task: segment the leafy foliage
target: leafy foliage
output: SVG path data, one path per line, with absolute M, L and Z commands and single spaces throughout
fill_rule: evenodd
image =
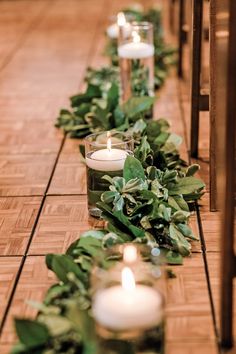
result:
M 119 105 L 119 92 L 117 82 L 106 84 L 107 88 L 101 92 L 101 86 L 89 83 L 85 93 L 71 97 L 71 103 L 72 111 L 62 109 L 57 120 L 56 125 L 57 127 L 61 127 L 66 133 L 70 133 L 70 136 L 76 138 L 81 138 L 91 133 L 100 131 L 116 129 L 117 130 L 124 131 L 128 129 L 130 125 L 139 119 L 145 117 L 146 112 L 148 112 L 154 103 L 154 98 L 150 97 L 132 97 L 123 105 Z
M 93 354 L 97 351 L 93 319 L 90 314 L 91 300 L 90 273 L 94 265 L 98 264 L 104 268 L 110 267 L 116 260 L 105 255 L 104 250 L 114 245 L 127 242 L 146 243 L 153 247 L 159 247 L 168 264 L 182 264 L 184 256 L 190 255 L 191 247 L 190 241 L 196 239 L 188 225 L 190 213 L 189 203 L 198 199 L 203 192 L 204 184 L 193 176 L 198 171 L 199 165 L 188 166 L 180 157 L 178 149 L 182 139 L 169 131 L 169 123 L 164 119 L 149 122 L 146 118 L 154 102 L 154 98 L 148 96 L 145 88 L 142 67 L 137 67 L 134 77 L 133 97 L 122 106 L 119 102 L 119 70 L 117 66 L 117 41 L 110 41 L 106 50 L 114 65 L 96 70 L 89 68 L 85 79 L 87 86 L 84 92 L 71 97 L 71 110 L 62 109 L 55 124 L 76 139 L 95 132 L 114 129 L 132 134 L 135 140 L 135 157 L 129 156 L 126 160 L 122 177 L 103 176 L 109 184 L 109 190 L 102 194 L 101 201 L 97 204 L 102 211 L 102 217 L 108 222 L 105 230 L 91 230 L 84 233 L 69 247 L 65 254 L 47 254 L 46 265 L 58 277 L 58 282 L 49 288 L 42 304 L 30 302 L 39 311 L 36 320 L 20 319 L 15 320 L 16 331 L 20 342 L 11 351 L 15 354 L 52 354 L 56 353 L 79 354 Z M 155 84 L 157 89 L 164 81 L 168 67 L 172 63 L 174 50 L 166 46 L 163 39 L 160 10 L 152 9 L 145 14 L 128 8 L 126 11 L 139 21 L 151 21 L 154 25 L 155 65 Z
M 110 183 L 109 191 L 104 192 L 101 197 L 101 201 L 97 204 L 102 211 L 102 217 L 108 221 L 110 226 L 118 235 L 120 230 L 125 234 L 131 235 L 133 239 L 141 239 L 145 238 L 146 241 L 177 252 L 181 255 L 185 256 L 190 254 L 191 247 L 189 240 L 196 239 L 188 225 L 188 221 L 190 214 L 188 205 L 186 200 L 198 198 L 204 186 L 202 182 L 194 177 L 188 177 L 183 174 L 179 175 L 177 171 L 171 171 L 167 169 L 162 171 L 153 166 L 149 167 L 145 171 L 140 161 L 133 157 L 129 156 L 126 160 L 123 173 L 123 177 L 114 177 L 104 176 Z

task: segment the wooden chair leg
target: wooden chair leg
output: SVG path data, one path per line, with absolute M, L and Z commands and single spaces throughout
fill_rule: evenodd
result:
M 191 156 L 197 158 L 198 156 L 198 150 L 199 128 L 199 122 L 200 100 L 200 82 L 201 64 L 202 30 L 203 4 L 203 0 L 193 0 L 193 20 L 192 43 L 192 56 L 191 65 L 192 69 L 191 80 L 191 130 L 190 134 L 191 138 L 191 143 L 190 150 Z
M 236 34 L 236 4 L 235 0 L 229 0 L 229 27 L 228 52 L 226 56 L 227 64 L 227 88 L 226 111 L 226 122 L 225 126 L 226 130 L 225 139 L 226 143 L 225 152 L 225 193 L 223 207 L 222 232 L 221 237 L 222 241 L 221 245 L 222 249 L 221 274 L 221 343 L 223 348 L 231 348 L 233 345 L 233 279 L 236 274 L 236 258 L 234 252 L 234 235 L 235 231 L 234 226 L 235 204 L 235 188 L 236 148 L 236 124 L 235 120 L 236 102 L 236 83 L 235 79 L 236 75 L 236 66 L 235 68 L 236 52 L 235 42 Z
M 169 27 L 172 34 L 174 34 L 174 14 L 175 4 L 175 0 L 169 0 Z
M 184 35 L 183 31 L 184 19 L 184 0 L 179 0 L 179 21 L 178 26 L 179 24 L 178 37 L 178 77 L 181 78 L 183 77 L 183 53 Z
M 216 16 L 216 0 L 211 0 L 210 3 L 210 55 L 210 98 L 211 96 L 210 105 L 210 211 L 216 211 L 217 209 L 217 155 L 216 151 L 217 147 L 216 140 L 217 142 L 216 111 L 217 100 L 216 95 L 216 85 L 217 87 L 216 73 L 217 69 L 216 65 L 216 42 L 215 35 L 217 23 Z

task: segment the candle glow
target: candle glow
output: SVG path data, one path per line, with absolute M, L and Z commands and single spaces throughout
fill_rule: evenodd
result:
M 111 151 L 111 134 L 109 130 L 107 133 L 107 148 L 110 153 Z
M 141 39 L 140 36 L 137 31 L 133 30 L 135 31 L 132 31 L 132 38 L 134 43 L 140 43 Z
M 123 258 L 124 262 L 128 263 L 132 263 L 136 261 L 137 259 L 137 248 L 135 246 L 131 245 L 126 245 L 128 246 L 125 246 L 123 253 Z
M 134 275 L 132 271 L 129 267 L 124 267 L 121 274 L 122 284 L 122 288 L 126 291 L 130 292 L 134 291 L 136 287 Z
M 123 12 L 119 12 L 117 16 L 117 22 L 118 26 L 124 26 L 126 23 L 126 18 Z

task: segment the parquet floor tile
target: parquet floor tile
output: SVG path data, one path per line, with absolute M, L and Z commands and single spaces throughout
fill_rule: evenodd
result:
M 41 98 L 37 97 L 19 97 L 17 96 L 9 97 L 6 95 L 2 95 L 0 98 L 0 110 L 1 122 L 6 121 L 10 124 L 12 124 L 12 128 L 14 131 L 14 125 L 20 122 L 22 125 L 27 124 L 23 121 L 31 122 L 36 121 L 43 125 L 51 123 L 51 129 L 53 132 L 53 125 L 61 107 L 68 107 L 68 99 L 66 96 L 60 97 L 45 97 Z
M 13 125 L 11 121 L 6 121 L 0 120 L 0 129 L 2 133 L 0 136 L 0 154 L 26 154 L 53 153 L 57 153 L 59 149 L 63 136 L 63 133 L 59 130 L 55 128 L 53 129 L 51 121 L 43 123 L 39 121 L 35 121 L 17 120 Z
M 24 255 L 29 238 L 41 203 L 42 197 L 0 197 L 0 256 L 5 255 Z
M 205 239 L 207 252 L 220 252 L 220 239 L 221 235 L 220 228 L 220 213 L 218 212 L 212 212 L 209 211 L 205 212 L 201 212 L 201 220 L 203 228 L 204 236 Z
M 87 194 L 86 175 L 86 167 L 81 158 L 79 151 L 77 153 L 65 154 L 61 153 L 50 187 L 48 192 L 49 196 L 51 194 L 65 195 L 68 194 Z
M 0 257 L 0 323 L 1 323 L 8 301 L 10 297 L 11 293 L 21 261 L 21 257 Z
M 57 253 L 65 252 L 69 245 L 78 238 L 81 233 L 93 228 L 100 229 L 103 227 L 104 223 L 103 221 L 90 217 L 88 217 L 87 202 L 86 196 L 48 196 L 39 219 L 29 252 L 30 255 L 38 254 Z
M 202 251 L 199 230 L 197 219 L 196 213 L 194 211 L 194 213 L 190 218 L 189 225 L 191 228 L 195 237 L 199 240 L 197 241 L 191 241 L 192 248 L 192 252 L 200 252 Z
M 81 82 L 84 76 L 84 70 L 87 64 L 90 46 L 95 34 L 93 30 L 97 24 L 98 17 L 101 13 L 104 7 L 100 3 L 95 0 L 91 0 L 88 2 L 83 1 L 81 7 L 75 10 L 76 2 L 71 0 L 67 2 L 66 7 L 63 0 L 58 0 L 53 2 L 31 34 L 27 38 L 23 47 L 18 50 L 11 63 L 3 72 L 0 85 L 0 96 L 15 97 L 58 97 L 68 97 L 78 91 L 78 82 Z M 88 12 L 90 16 L 83 16 Z
M 168 279 L 167 283 L 166 308 L 167 313 L 166 334 L 167 342 L 190 343 L 196 341 L 207 343 L 214 341 L 215 337 L 209 299 L 204 266 L 202 256 L 201 254 L 192 254 L 193 256 L 184 258 L 184 265 L 180 267 L 172 267 L 177 278 Z
M 54 274 L 46 268 L 45 263 L 44 257 L 27 257 L 27 258 L 22 271 L 13 300 L 2 335 L 0 339 L 0 345 L 13 343 L 15 340 L 14 327 L 14 323 L 13 321 L 14 317 L 25 317 L 34 318 L 38 311 L 26 303 L 29 300 L 39 301 L 38 302 L 42 301 L 45 294 L 47 290 L 50 286 L 55 280 Z
M 195 341 L 196 342 L 191 341 L 191 342 L 180 343 L 176 342 L 172 343 L 167 343 L 166 350 L 168 354 L 200 354 L 218 354 L 218 349 L 216 344 L 214 341 L 205 343 L 207 342 Z
M 218 328 L 220 328 L 220 315 L 219 317 L 220 311 L 220 253 L 208 253 L 207 256 L 208 265 L 210 277 L 211 286 L 212 290 L 214 304 L 216 312 L 216 317 Z M 233 282 L 234 286 L 234 300 L 233 307 L 234 321 L 234 325 L 233 329 L 234 337 L 236 338 L 236 303 L 235 298 L 236 300 L 236 280 L 235 278 Z
M 47 155 L 39 154 L 23 154 L 21 155 L 0 155 L 0 196 L 10 196 L 43 195 L 45 191 L 56 158 L 56 154 L 45 154 Z
M 24 38 L 27 34 L 31 28 L 41 15 L 42 11 L 48 7 L 50 1 L 38 1 L 30 2 L 26 0 L 20 1 L 0 1 L 0 39 L 1 37 L 0 46 L 0 68 L 11 56 L 16 49 L 19 44 Z M 24 15 L 27 13 L 27 16 Z

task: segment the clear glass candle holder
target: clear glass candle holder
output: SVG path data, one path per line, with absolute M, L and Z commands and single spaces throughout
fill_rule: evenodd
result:
M 89 135 L 85 139 L 85 157 L 87 169 L 87 183 L 88 205 L 89 215 L 96 217 L 100 217 L 101 211 L 96 207 L 96 203 L 100 200 L 102 193 L 108 190 L 110 185 L 108 181 L 103 178 L 106 175 L 113 177 L 123 175 L 123 169 L 126 157 L 133 154 L 133 137 L 127 134 L 115 131 L 111 131 L 109 132 L 102 132 Z
M 121 84 L 121 96 L 123 102 L 127 101 L 131 96 L 154 96 L 154 55 L 153 32 L 153 25 L 148 22 L 132 22 L 131 25 L 129 34 L 124 35 L 122 30 L 120 33 L 118 46 L 118 50 Z
M 160 267 L 150 262 L 143 261 L 143 256 L 146 252 L 140 252 L 140 247 L 132 245 L 125 245 L 123 251 L 120 251 L 116 248 L 113 253 L 110 249 L 108 257 L 118 260 L 117 255 L 123 255 L 123 259 L 121 259 L 108 269 L 104 269 L 100 267 L 95 268 L 93 272 L 91 281 L 92 285 L 92 312 L 95 323 L 99 354 L 128 354 L 126 353 L 139 354 L 149 353 L 158 354 L 164 354 L 164 298 L 160 286 L 161 279 L 165 276 L 161 273 Z M 135 251 L 132 249 L 138 247 Z M 128 252 L 126 247 L 129 247 Z

